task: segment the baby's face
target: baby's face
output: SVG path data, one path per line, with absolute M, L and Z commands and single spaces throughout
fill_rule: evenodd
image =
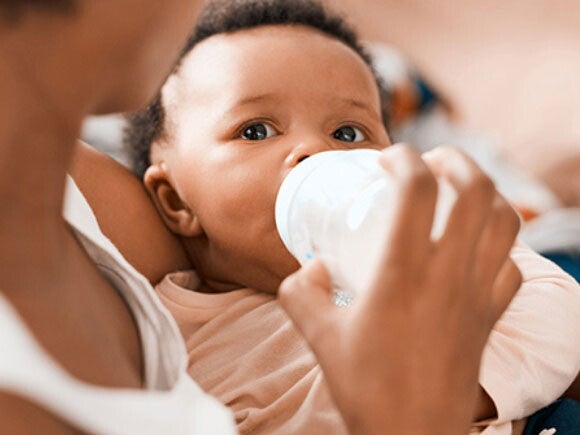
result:
M 181 200 L 195 217 L 202 231 L 187 237 L 186 244 L 200 273 L 218 288 L 250 287 L 274 293 L 283 278 L 298 268 L 298 264 L 284 247 L 277 233 L 274 218 L 275 198 L 281 183 L 290 170 L 308 156 L 326 150 L 362 148 L 384 148 L 390 143 L 382 122 L 379 92 L 370 69 L 357 54 L 341 42 L 314 30 L 300 26 L 267 26 L 212 37 L 199 44 L 184 60 L 180 73 L 169 80 L 162 91 L 167 115 L 167 144 L 155 145 L 152 155 L 153 164 L 164 162 L 170 182 Z

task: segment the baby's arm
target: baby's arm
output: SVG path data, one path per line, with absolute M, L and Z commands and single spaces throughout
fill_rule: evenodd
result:
M 181 243 L 164 225 L 140 180 L 127 169 L 109 157 L 91 148 L 80 141 L 71 172 L 73 178 L 91 206 L 96 216 L 102 231 L 117 247 L 127 260 L 153 284 L 159 282 L 167 272 L 192 268 Z
M 510 255 L 523 273 L 523 284 L 507 310 L 494 327 L 483 355 L 480 383 L 490 396 L 496 405 L 499 423 L 517 419 L 527 416 L 561 396 L 576 377 L 580 368 L 580 328 L 577 323 L 580 318 L 580 286 L 570 277 L 553 264 L 522 244 L 517 244 Z

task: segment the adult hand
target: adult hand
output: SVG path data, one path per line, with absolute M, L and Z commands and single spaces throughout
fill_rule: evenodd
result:
M 478 391 L 478 374 L 482 352 L 491 329 L 521 284 L 521 274 L 508 255 L 519 229 L 519 218 L 496 191 L 492 182 L 468 157 L 452 149 L 439 149 L 423 156 L 402 144 L 383 151 L 382 164 L 395 180 L 399 194 L 394 200 L 395 215 L 374 284 L 349 308 L 339 308 L 331 302 L 331 281 L 321 261 L 313 261 L 284 281 L 279 294 L 281 303 L 311 346 L 319 361 L 336 404 L 352 433 L 464 434 L 468 432 Z M 453 185 L 458 194 L 441 238 L 433 242 L 431 235 L 437 192 L 437 177 L 443 177 Z

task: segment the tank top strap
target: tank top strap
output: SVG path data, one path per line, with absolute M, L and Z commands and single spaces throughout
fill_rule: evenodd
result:
M 0 390 L 14 394 L 43 408 L 77 428 L 90 433 L 105 434 L 152 434 L 167 433 L 178 434 L 209 433 L 230 434 L 235 432 L 231 414 L 214 399 L 206 395 L 184 372 L 172 389 L 165 391 L 147 391 L 98 387 L 79 381 L 70 375 L 42 349 L 7 299 L 0 292 Z

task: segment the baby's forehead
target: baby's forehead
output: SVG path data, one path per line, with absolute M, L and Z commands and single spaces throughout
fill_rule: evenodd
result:
M 281 94 L 296 95 L 302 90 L 305 95 L 320 92 L 340 92 L 339 86 L 347 87 L 354 93 L 379 100 L 377 83 L 370 67 L 357 52 L 340 40 L 315 29 L 304 26 L 270 25 L 224 34 L 214 35 L 199 43 L 182 59 L 179 69 L 168 80 L 163 88 L 162 99 L 169 118 L 178 115 L 185 110 L 198 110 L 222 104 L 242 94 L 249 98 L 254 94 L 277 92 Z

